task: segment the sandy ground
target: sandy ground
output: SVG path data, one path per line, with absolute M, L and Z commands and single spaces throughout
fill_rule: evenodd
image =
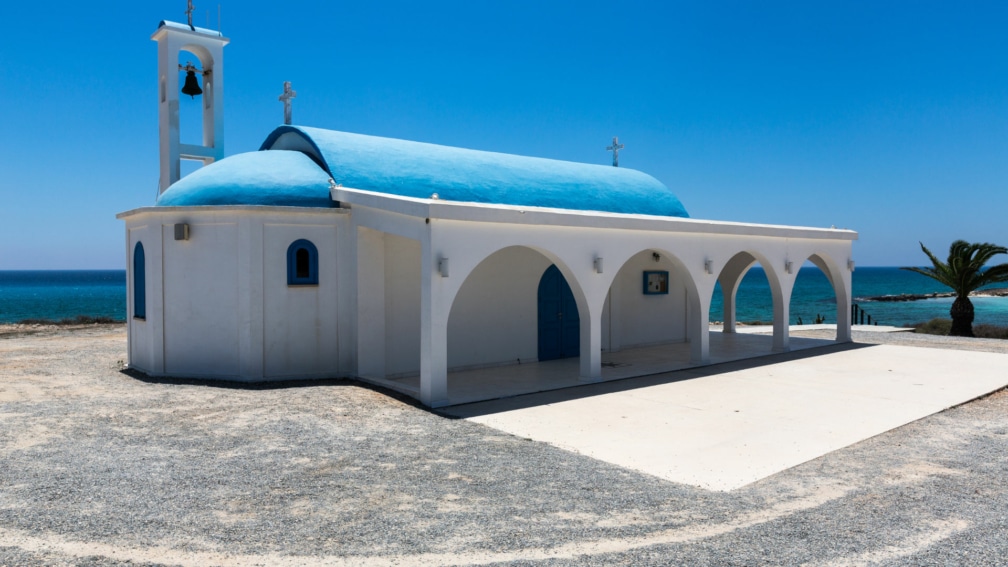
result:
M 757 565 L 1008 565 L 1008 393 L 1001 392 L 880 435 L 726 494 L 673 483 L 416 407 L 413 403 L 344 380 L 297 387 L 238 388 L 224 385 L 151 381 L 122 372 L 126 336 L 120 325 L 68 329 L 0 327 L 0 565 Z M 1002 343 L 973 343 L 978 350 L 1001 350 Z M 893 338 L 929 346 L 924 339 Z

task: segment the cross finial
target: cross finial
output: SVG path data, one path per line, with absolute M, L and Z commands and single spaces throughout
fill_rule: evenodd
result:
M 291 99 L 296 98 L 296 91 L 292 90 L 290 81 L 284 81 L 284 90 L 283 94 L 279 96 L 279 100 L 284 103 L 284 124 L 289 126 L 292 122 L 292 104 Z
M 618 141 L 618 136 L 613 137 L 612 145 L 607 147 L 606 149 L 613 152 L 613 167 L 618 167 L 618 160 L 619 150 L 624 149 L 624 144 L 620 144 Z
M 188 24 L 191 29 L 194 29 L 192 21 L 192 14 L 194 10 L 194 6 L 193 5 L 192 0 L 187 0 L 187 9 L 185 13 L 187 14 Z

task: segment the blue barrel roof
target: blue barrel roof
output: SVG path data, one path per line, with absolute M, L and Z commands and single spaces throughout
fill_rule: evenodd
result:
M 298 149 L 309 154 L 340 184 L 346 187 L 403 196 L 428 199 L 436 192 L 440 200 L 635 214 L 688 217 L 688 213 L 673 192 L 655 178 L 636 170 L 474 150 L 306 127 L 282 126 L 272 132 L 261 146 L 261 150 L 282 149 Z
M 474 150 L 305 127 L 281 126 L 271 133 L 258 151 L 230 156 L 198 170 L 172 185 L 157 199 L 158 206 L 257 205 L 331 207 L 329 177 L 345 187 L 408 197 L 451 201 L 679 217 L 689 217 L 676 195 L 657 179 L 636 170 Z
M 303 153 L 294 151 L 260 151 L 233 155 L 196 170 L 172 185 L 160 195 L 157 201 L 157 206 L 242 205 L 259 205 L 321 207 L 331 207 L 335 205 L 330 198 L 329 174 Z

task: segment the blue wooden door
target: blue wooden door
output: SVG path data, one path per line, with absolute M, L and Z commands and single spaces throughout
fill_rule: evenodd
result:
M 541 278 L 538 289 L 538 357 L 540 361 L 579 356 L 580 338 L 580 324 L 576 302 L 570 287 L 556 265 L 551 265 Z

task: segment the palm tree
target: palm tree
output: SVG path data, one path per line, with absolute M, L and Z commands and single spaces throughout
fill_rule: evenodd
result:
M 973 337 L 972 325 L 974 318 L 974 308 L 968 296 L 972 292 L 986 285 L 1001 282 L 1008 282 L 1008 264 L 1001 264 L 984 269 L 984 265 L 995 255 L 1008 253 L 1007 248 L 988 243 L 968 243 L 962 240 L 957 240 L 951 244 L 947 262 L 942 262 L 926 247 L 920 243 L 922 249 L 932 263 L 934 267 L 905 267 L 901 269 L 919 273 L 932 278 L 944 285 L 952 288 L 956 298 L 950 310 L 952 324 L 949 334 L 953 336 Z

